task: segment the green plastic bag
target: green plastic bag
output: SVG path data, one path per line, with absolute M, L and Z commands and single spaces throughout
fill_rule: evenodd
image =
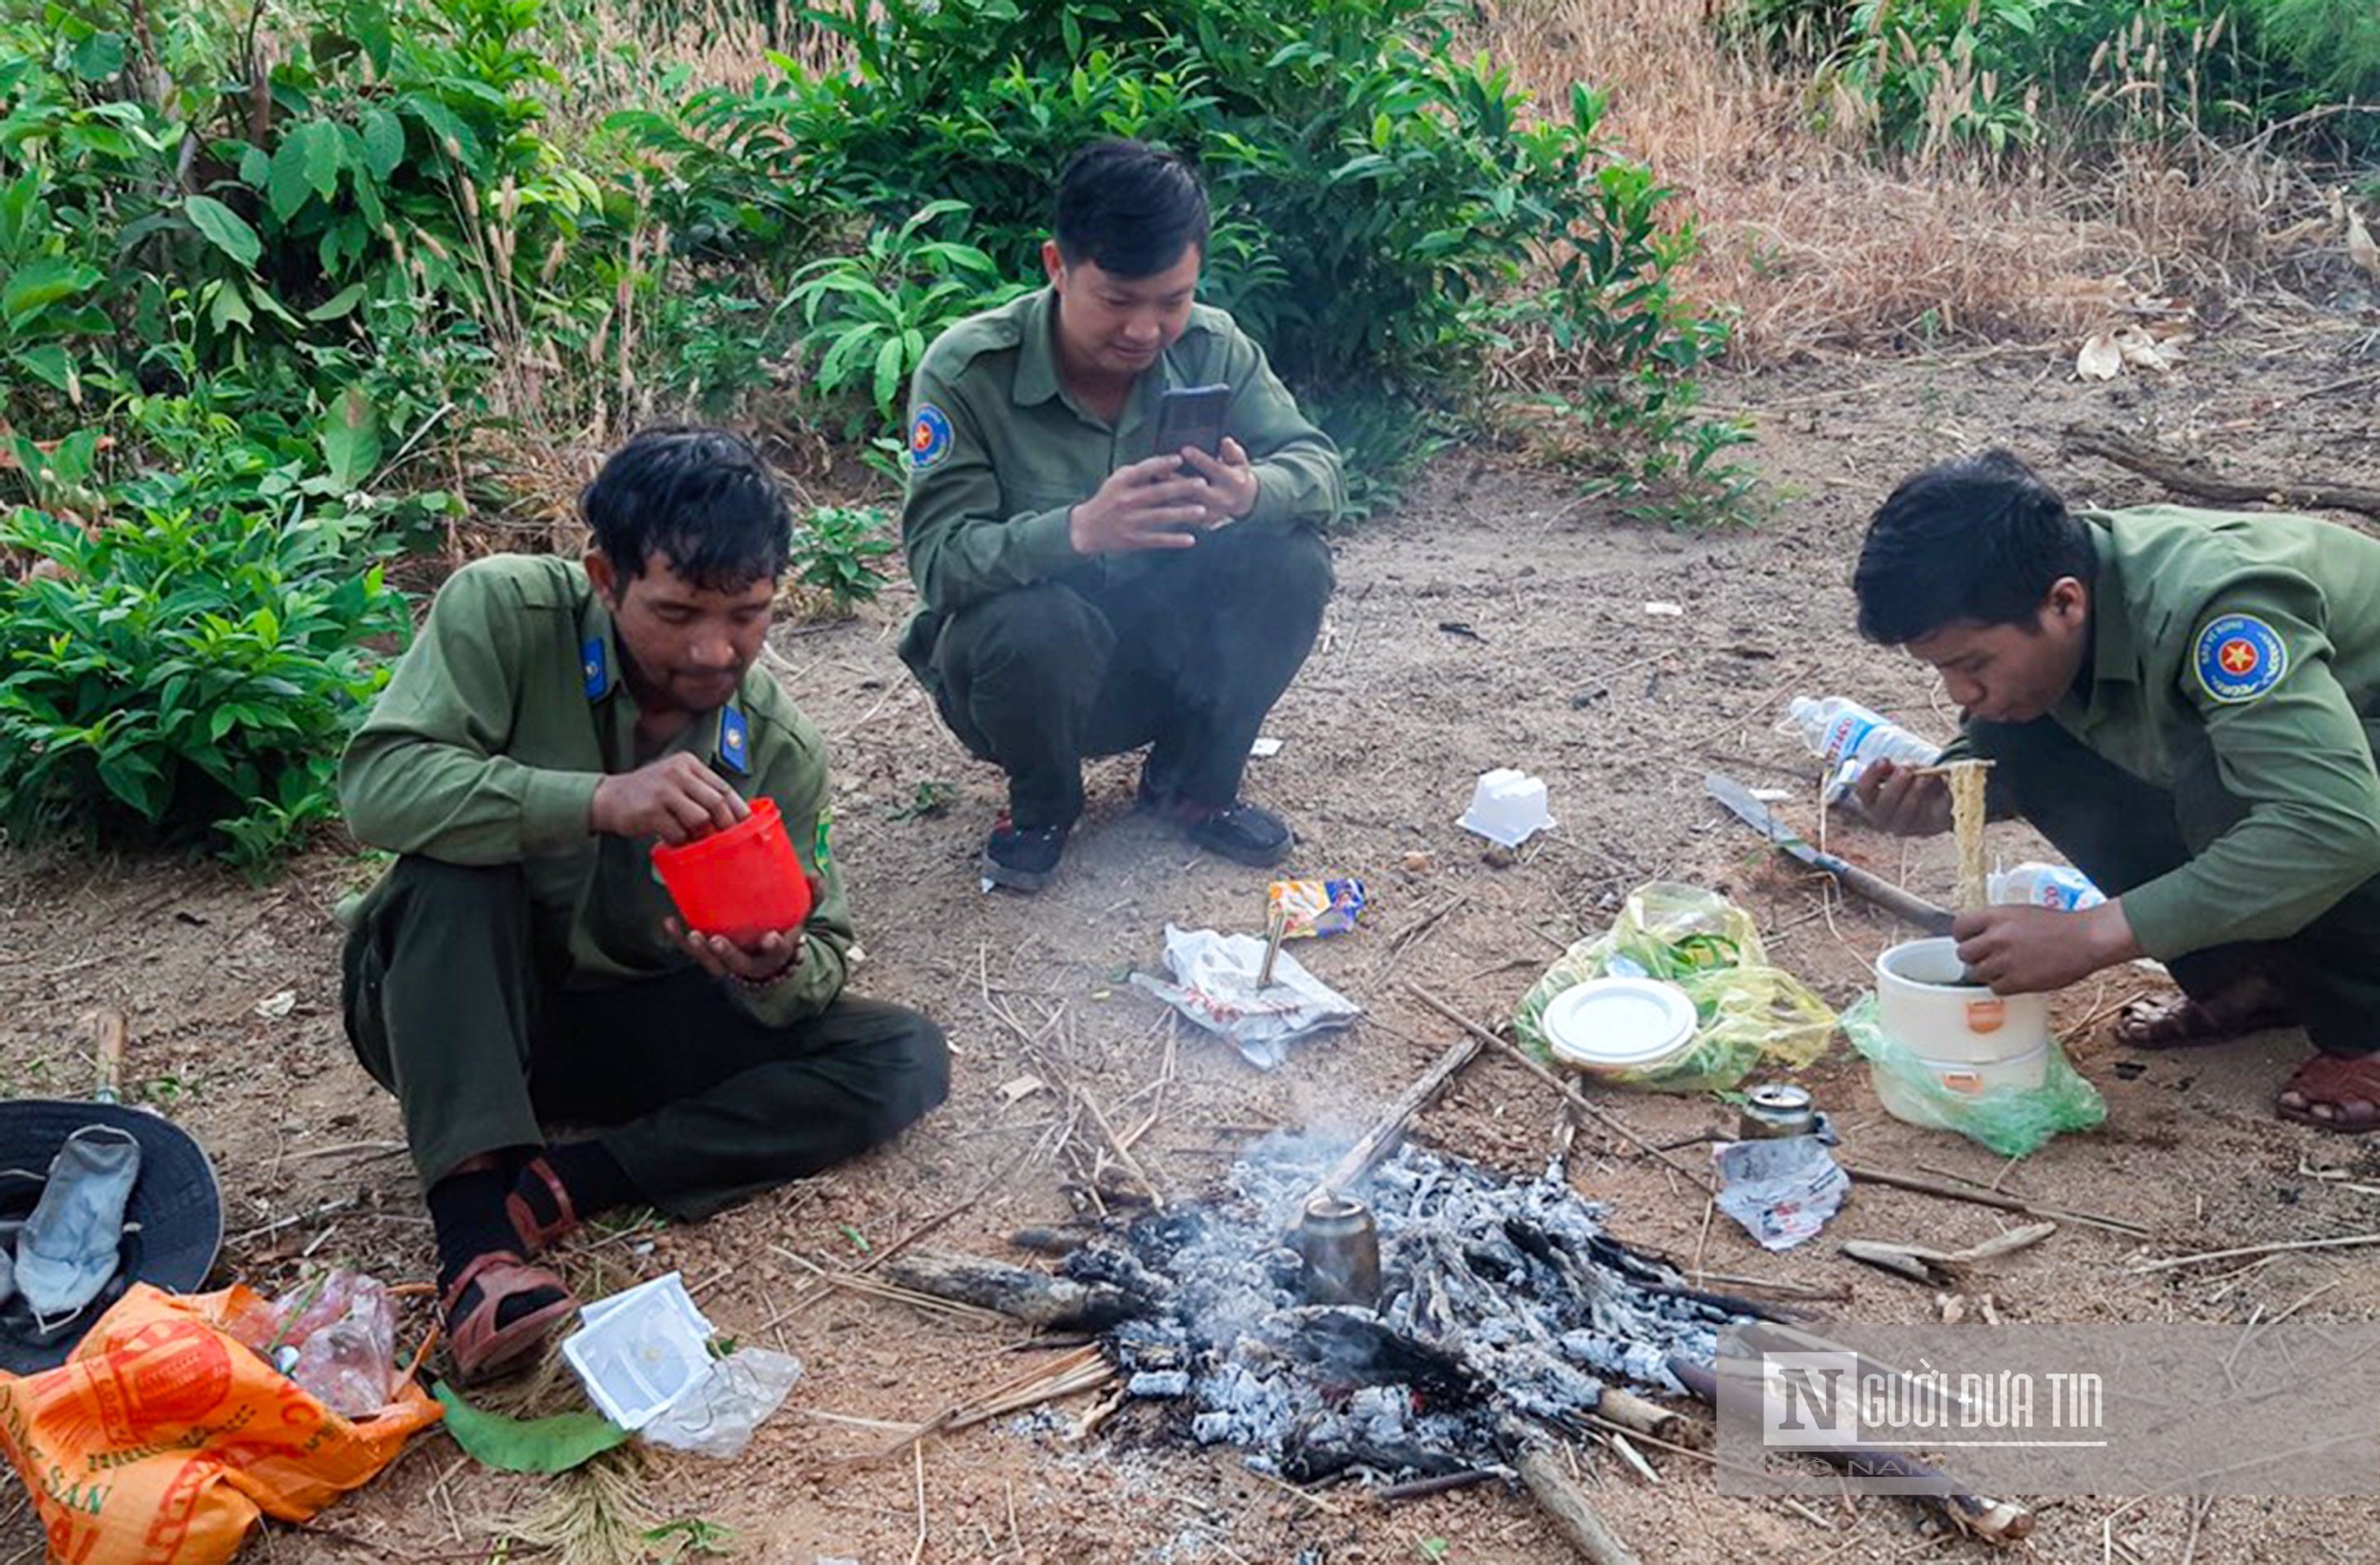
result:
M 2038 1088 L 1992 1087 L 1974 1094 L 1952 1090 L 1907 1046 L 1887 1035 L 1877 1019 L 1878 1000 L 1872 992 L 1862 997 L 1842 1018 L 1842 1026 L 1857 1050 L 1871 1062 L 1878 1081 L 1889 1080 L 1903 1106 L 1918 1112 L 1900 1116 L 1911 1122 L 1960 1133 L 2004 1158 L 2028 1155 L 2058 1133 L 2093 1128 L 2105 1121 L 2105 1103 L 2096 1088 L 2073 1069 L 2055 1038 L 2048 1042 L 2044 1082 Z
M 1718 893 L 1688 885 L 1653 882 L 1632 892 L 1612 928 L 1600 937 L 1575 945 L 1530 988 L 1514 1013 L 1514 1032 L 1540 1059 L 1552 1059 L 1541 1019 L 1554 998 L 1582 981 L 1607 976 L 1648 976 L 1675 984 L 1693 1001 L 1699 1022 L 1694 1047 L 1660 1067 L 1608 1077 L 1623 1084 L 1675 1093 L 1726 1090 L 1756 1069 L 1795 1069 L 1811 1064 L 1826 1051 L 1837 1022 L 1831 1009 L 1794 975 L 1769 964 L 1757 927 L 1749 916 Z

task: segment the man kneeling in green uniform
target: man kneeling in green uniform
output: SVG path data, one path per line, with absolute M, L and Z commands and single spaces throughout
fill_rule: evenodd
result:
M 1250 744 L 1313 646 L 1333 580 L 1321 530 L 1343 502 L 1339 458 L 1226 313 L 1193 303 L 1210 231 L 1209 203 L 1193 172 L 1174 154 L 1120 139 L 1081 150 L 1061 174 L 1052 238 L 1042 248 L 1049 287 L 957 325 L 930 347 L 914 382 L 903 537 L 921 604 L 900 651 L 961 743 L 1008 773 L 1010 807 L 985 844 L 985 880 L 1029 892 L 1050 881 L 1083 807 L 1082 758 L 1149 747 L 1138 801 L 1177 823 L 1200 848 L 1256 867 L 1280 863 L 1293 840 L 1283 821 L 1238 797 Z M 1232 392 L 1218 449 L 1154 450 L 1158 404 L 1167 389 L 1225 385 Z
M 2364 1133 L 2380 1125 L 2380 540 L 2307 517 L 2150 507 L 2078 515 L 2014 456 L 1998 451 L 1937 466 L 1901 484 L 1873 518 L 1855 577 L 1862 631 L 1937 667 L 1966 720 L 1953 754 L 1989 758 L 1994 813 L 2023 816 L 2112 898 L 2082 913 L 2004 906 L 1959 917 L 1960 955 L 1980 979 L 2004 994 L 2050 990 L 2144 953 L 2164 962 L 2186 996 L 2178 1005 L 2130 1018 L 2118 1036 L 2136 1047 L 2165 1048 L 2301 1021 L 2318 1051 L 2278 1095 L 2282 1117 L 2328 1130 Z M 1947 830 L 1950 809 L 1942 779 L 1884 763 L 1859 778 L 1858 800 L 1876 824 L 1905 834 Z
M 843 993 L 854 938 L 828 834 L 823 740 L 773 678 L 754 671 L 789 545 L 789 516 L 772 473 L 747 442 L 717 430 L 659 430 L 638 435 L 608 460 L 581 502 L 593 539 L 583 564 L 539 555 L 476 561 L 453 576 L 344 760 L 341 796 L 355 837 L 402 855 L 363 902 L 345 949 L 345 1023 L 364 1067 L 396 1094 L 435 1228 L 450 1351 L 466 1379 L 522 1359 L 576 1308 L 560 1279 L 529 1262 L 596 1212 L 639 1200 L 691 1219 L 890 1139 L 945 1096 L 947 1066 L 943 1034 L 922 1015 Z M 654 842 L 680 843 L 734 824 L 760 797 L 774 799 L 815 890 L 807 922 L 744 945 L 679 927 L 648 857 Z M 594 1138 L 548 1144 L 546 1123 L 610 1125 Z

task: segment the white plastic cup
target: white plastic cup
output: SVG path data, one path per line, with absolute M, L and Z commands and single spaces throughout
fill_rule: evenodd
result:
M 1554 825 L 1548 809 L 1547 789 L 1541 779 L 1511 768 L 1497 768 L 1482 774 L 1477 779 L 1471 805 L 1457 824 L 1504 847 L 1515 847 L 1536 832 Z

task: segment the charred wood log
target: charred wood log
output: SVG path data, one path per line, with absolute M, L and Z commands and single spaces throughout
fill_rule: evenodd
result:
M 1474 1470 L 1474 1462 L 1469 1457 L 1434 1450 L 1410 1440 L 1330 1444 L 1294 1433 L 1286 1443 L 1281 1460 L 1281 1476 L 1292 1483 L 1307 1485 L 1322 1482 L 1360 1467 L 1385 1474 L 1411 1472 L 1424 1479 L 1440 1479 Z
M 1062 1256 L 1069 1255 L 1088 1243 L 1097 1230 L 1090 1228 L 1024 1227 L 1010 1234 L 1010 1243 L 1017 1248 L 1046 1255 Z
M 1595 1410 L 1597 1415 L 1633 1432 L 1659 1439 L 1669 1439 L 1674 1435 L 1681 1414 L 1619 1387 L 1605 1387 Z
M 1373 1498 L 1384 1504 L 1421 1498 L 1513 1476 L 1508 1470 L 1498 1467 L 1477 1467 L 1436 1477 L 1416 1479 L 1388 1486 L 1375 1492 Z
M 1287 1327 L 1268 1344 L 1323 1380 L 1345 1386 L 1404 1384 L 1435 1406 L 1477 1407 L 1492 1393 L 1468 1363 L 1448 1349 L 1397 1330 L 1368 1310 L 1342 1306 L 1308 1306 L 1282 1312 Z
M 1150 1311 L 1156 1301 L 1108 1282 L 1074 1280 L 978 1257 L 936 1251 L 913 1251 L 886 1262 L 881 1274 L 898 1286 L 1000 1313 L 1043 1329 L 1098 1333 Z

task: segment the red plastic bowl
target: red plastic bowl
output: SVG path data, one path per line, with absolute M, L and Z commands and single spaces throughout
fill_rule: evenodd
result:
M 797 929 L 808 917 L 812 904 L 811 891 L 773 798 L 753 800 L 750 816 L 734 827 L 678 846 L 655 845 L 652 858 L 687 928 L 749 945 L 767 933 Z

